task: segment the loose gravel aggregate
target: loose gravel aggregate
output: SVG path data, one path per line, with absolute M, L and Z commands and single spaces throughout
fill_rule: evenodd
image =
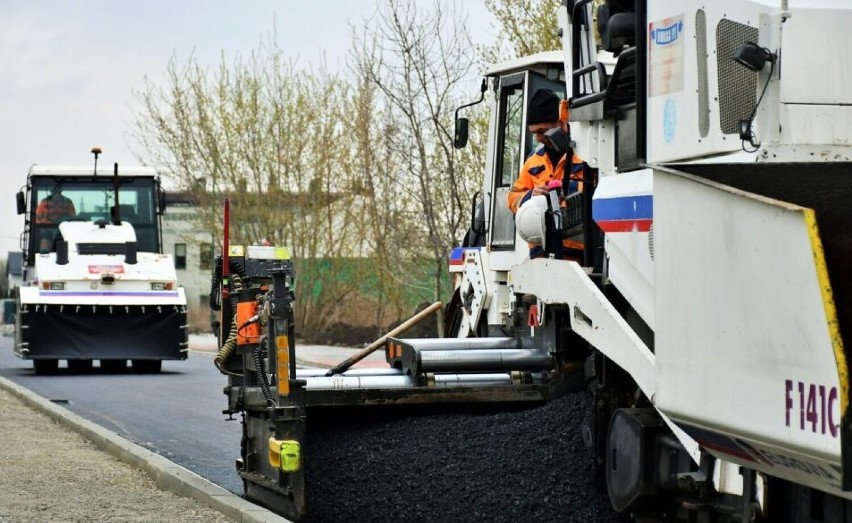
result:
M 214 523 L 234 520 L 194 500 L 177 496 L 161 489 L 144 472 L 114 458 L 81 436 L 29 407 L 4 389 L 0 392 L 0 522 L 117 522 L 195 522 Z

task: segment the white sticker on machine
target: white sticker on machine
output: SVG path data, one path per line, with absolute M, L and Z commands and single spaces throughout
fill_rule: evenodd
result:
M 683 14 L 649 23 L 649 97 L 665 95 L 684 90 L 684 84 L 684 20 Z

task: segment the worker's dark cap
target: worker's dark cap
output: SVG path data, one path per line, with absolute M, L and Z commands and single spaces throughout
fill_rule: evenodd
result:
M 548 89 L 539 89 L 534 92 L 529 103 L 527 117 L 527 125 L 533 125 L 548 122 L 554 122 L 559 120 L 559 106 L 561 99 L 552 91 Z

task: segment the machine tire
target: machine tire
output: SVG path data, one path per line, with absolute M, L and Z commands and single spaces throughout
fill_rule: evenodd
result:
M 138 373 L 145 374 L 155 374 L 160 372 L 162 367 L 162 360 L 132 360 L 132 366 L 134 371 Z
M 82 374 L 91 373 L 93 368 L 93 361 L 90 359 L 71 359 L 67 360 L 69 372 L 72 374 Z
M 120 359 L 100 359 L 100 365 L 101 371 L 107 373 L 120 373 L 126 371 L 126 360 Z
M 58 359 L 36 359 L 32 361 L 36 375 L 53 375 L 57 373 L 58 367 Z

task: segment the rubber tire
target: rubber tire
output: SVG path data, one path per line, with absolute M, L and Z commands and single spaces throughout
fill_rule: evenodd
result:
M 132 365 L 134 372 L 142 374 L 155 374 L 160 373 L 162 366 L 162 360 L 132 360 Z
M 33 364 L 36 375 L 56 375 L 58 368 L 58 359 L 34 359 Z
M 101 371 L 105 373 L 121 373 L 126 371 L 127 365 L 126 360 L 122 359 L 100 359 L 100 365 Z
M 69 372 L 72 374 L 84 374 L 91 373 L 93 368 L 93 361 L 90 359 L 69 359 L 67 361 Z

